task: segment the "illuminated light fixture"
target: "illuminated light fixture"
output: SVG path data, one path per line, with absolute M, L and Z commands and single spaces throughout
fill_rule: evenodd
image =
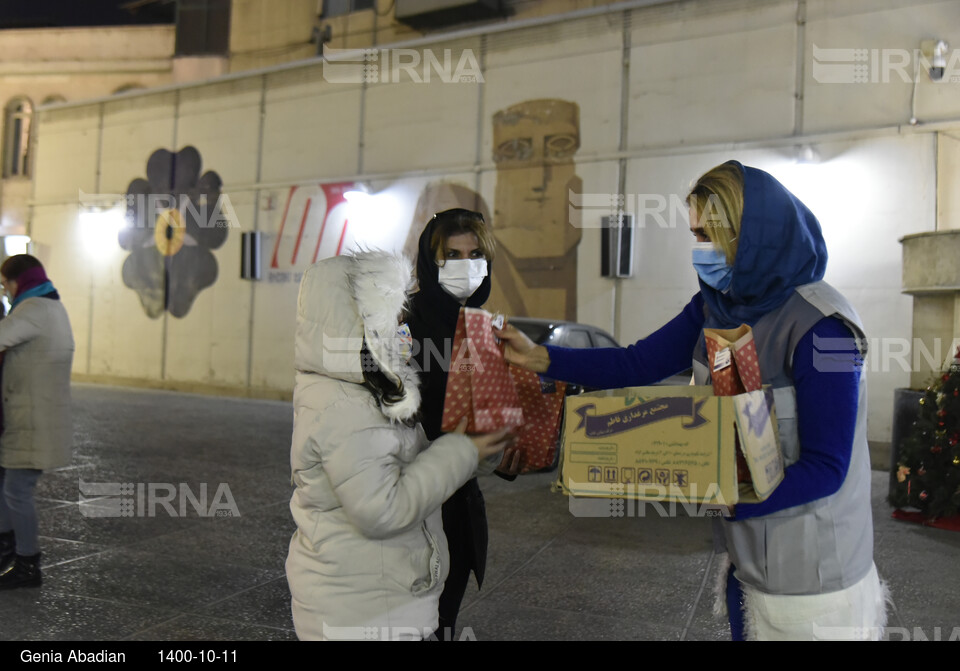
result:
M 4 252 L 7 257 L 28 253 L 29 245 L 31 241 L 30 237 L 26 235 L 11 235 L 3 237 Z
M 343 193 L 343 198 L 349 202 L 358 202 L 356 203 L 366 202 L 371 196 L 370 188 L 365 183 L 355 183 L 354 188 Z
M 821 159 L 820 154 L 814 146 L 810 144 L 796 146 L 796 163 L 800 165 L 814 165 L 820 163 Z
M 92 256 L 102 256 L 112 250 L 118 250 L 118 235 L 121 229 L 127 226 L 126 208 L 119 204 L 109 208 L 99 208 L 81 209 L 79 216 L 79 227 L 83 248 Z

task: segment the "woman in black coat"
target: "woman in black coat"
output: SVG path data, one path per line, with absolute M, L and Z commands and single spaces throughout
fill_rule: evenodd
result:
M 481 308 L 491 293 L 490 270 L 495 248 L 494 237 L 479 212 L 457 208 L 438 213 L 430 221 L 420 236 L 416 266 L 419 289 L 411 298 L 407 321 L 415 344 L 413 358 L 421 380 L 421 422 L 428 439 L 432 441 L 442 435 L 441 424 L 449 364 L 456 353 L 452 352 L 453 340 L 461 306 Z M 445 502 L 442 509 L 443 525 L 450 552 L 450 572 L 440 599 L 438 638 L 451 641 L 455 633 L 456 619 L 472 569 L 479 589 L 482 585 L 487 552 L 488 532 L 484 500 L 476 478 L 472 478 Z M 496 474 L 511 480 L 517 476 L 519 453 L 508 448 Z

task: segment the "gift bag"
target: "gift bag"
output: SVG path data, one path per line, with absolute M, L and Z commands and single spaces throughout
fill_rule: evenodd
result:
M 762 380 L 756 347 L 751 328 L 744 324 L 735 329 L 704 329 L 708 364 L 712 379 L 714 394 L 718 396 L 732 396 L 761 389 Z M 736 436 L 737 474 L 739 483 L 751 483 L 752 479 L 739 442 L 739 435 Z
M 515 383 L 525 422 L 519 430 L 515 445 L 520 451 L 520 469 L 522 473 L 540 470 L 552 466 L 556 457 L 566 385 L 562 382 L 550 380 L 542 380 L 539 374 L 510 364 L 509 369 Z
M 704 328 L 708 363 L 712 378 L 714 393 L 719 396 L 730 396 L 760 389 L 762 384 L 757 352 L 751 329 L 748 325 L 744 324 L 737 328 L 726 330 Z
M 501 350 L 493 333 L 490 313 L 477 308 L 461 308 L 453 343 L 440 430 L 447 432 L 455 431 L 463 417 L 468 417 L 467 433 L 489 433 L 505 427 L 515 428 L 524 425 L 524 418 L 516 388 Z

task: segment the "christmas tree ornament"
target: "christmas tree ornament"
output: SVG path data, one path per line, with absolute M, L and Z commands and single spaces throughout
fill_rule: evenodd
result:
M 918 400 L 917 412 L 907 433 L 897 449 L 897 460 L 891 472 L 892 487 L 888 500 L 895 508 L 917 508 L 926 519 L 933 519 L 960 515 L 960 401 L 960 347 L 951 366 L 936 373 Z M 913 487 L 913 481 L 917 481 L 916 492 Z

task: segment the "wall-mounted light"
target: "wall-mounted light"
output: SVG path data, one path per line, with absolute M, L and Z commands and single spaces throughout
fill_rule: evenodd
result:
M 601 276 L 611 278 L 627 278 L 633 276 L 634 238 L 634 214 L 622 213 L 615 216 L 601 216 Z
M 949 45 L 945 40 L 939 39 L 930 39 L 921 41 L 921 53 L 924 63 L 927 67 L 929 76 L 932 81 L 939 81 L 943 78 L 947 62 L 947 57 L 949 50 Z
M 261 265 L 261 232 L 256 231 L 242 233 L 241 238 L 241 279 L 260 280 L 262 276 Z
M 802 145 L 798 145 L 795 149 L 795 162 L 800 165 L 814 165 L 820 163 L 821 159 L 819 152 L 813 144 L 806 144 Z
M 27 254 L 31 240 L 29 236 L 25 235 L 8 235 L 3 238 L 4 253 L 6 257 L 22 254 Z
M 122 204 L 117 204 L 110 207 L 90 207 L 82 206 L 79 215 L 79 230 L 84 248 L 90 256 L 101 257 L 111 251 L 119 250 L 118 237 L 120 230 L 127 226 L 126 209 Z

